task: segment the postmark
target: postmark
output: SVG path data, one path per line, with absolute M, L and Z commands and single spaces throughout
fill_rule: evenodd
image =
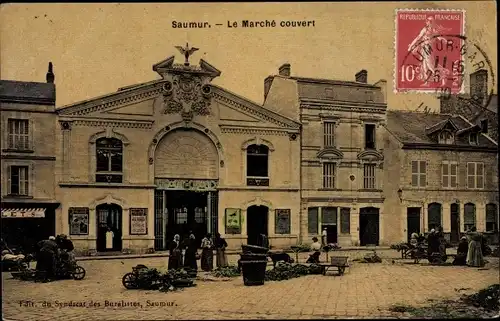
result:
M 447 88 L 451 90 L 450 94 L 456 94 L 463 93 L 463 81 L 460 77 L 464 51 L 463 47 L 464 43 L 463 39 L 452 35 L 465 36 L 465 10 L 397 9 L 395 21 L 395 56 L 394 93 L 409 92 L 435 93 L 437 88 Z

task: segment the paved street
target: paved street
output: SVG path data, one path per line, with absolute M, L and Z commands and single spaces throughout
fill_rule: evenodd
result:
M 384 251 L 380 253 L 385 262 L 378 264 L 352 262 L 345 276 L 308 276 L 280 282 L 269 282 L 259 287 L 245 287 L 241 277 L 225 281 L 196 281 L 197 286 L 177 292 L 164 293 L 157 291 L 126 290 L 121 283 L 122 276 L 137 264 L 145 264 L 151 267 L 166 268 L 166 258 L 150 258 L 119 260 L 82 261 L 81 265 L 87 269 L 87 275 L 83 281 L 66 280 L 42 284 L 10 279 L 10 273 L 3 273 L 3 315 L 8 320 L 139 320 L 172 319 L 276 319 L 390 317 L 395 315 L 386 310 L 390 305 L 399 303 L 415 305 L 424 304 L 431 298 L 457 298 L 463 293 L 469 293 L 498 282 L 498 258 L 487 258 L 491 262 L 483 269 L 447 266 L 414 265 L 402 260 L 391 261 L 400 254 L 395 251 Z M 106 301 L 122 302 L 137 302 L 141 307 L 105 307 Z M 85 302 L 86 307 L 61 307 L 60 303 Z M 363 252 L 344 252 L 352 258 L 362 257 Z M 148 307 L 148 302 L 164 306 Z M 233 262 L 238 258 L 234 254 L 229 260 Z M 23 300 L 34 304 L 19 304 Z M 305 254 L 301 254 L 301 262 L 305 260 Z M 91 301 L 100 306 L 90 306 Z M 457 291 L 464 288 L 468 291 Z

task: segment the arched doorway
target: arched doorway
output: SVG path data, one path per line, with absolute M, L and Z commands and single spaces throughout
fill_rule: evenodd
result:
M 167 249 L 175 234 L 179 234 L 182 242 L 193 232 L 199 245 L 206 233 L 215 234 L 218 230 L 218 219 L 217 215 L 218 205 L 217 185 L 219 172 L 219 154 L 216 146 L 206 133 L 192 128 L 178 128 L 167 133 L 157 144 L 154 154 L 154 175 L 157 188 L 155 192 L 155 250 L 162 250 Z
M 102 204 L 96 207 L 97 223 L 97 232 L 96 249 L 98 252 L 105 251 L 122 251 L 122 209 L 119 205 L 115 204 Z M 113 232 L 111 248 L 108 248 L 106 240 L 106 233 L 109 231 Z
M 247 244 L 252 245 L 260 245 L 260 234 L 268 235 L 268 216 L 269 208 L 265 206 L 260 206 L 254 205 L 247 208 L 247 219 L 246 217 L 247 224 Z

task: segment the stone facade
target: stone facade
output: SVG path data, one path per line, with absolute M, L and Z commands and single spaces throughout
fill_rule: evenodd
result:
M 56 149 L 55 127 L 56 123 L 55 100 L 55 88 L 53 76 L 50 65 L 46 83 L 3 80 L 0 82 L 1 140 L 1 158 L 0 162 L 1 180 L 2 236 L 11 246 L 25 248 L 34 238 L 45 238 L 55 233 L 55 209 L 59 204 L 55 193 Z

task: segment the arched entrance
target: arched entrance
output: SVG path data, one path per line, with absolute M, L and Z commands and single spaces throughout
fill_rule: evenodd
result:
M 212 140 L 204 132 L 191 128 L 178 128 L 168 133 L 158 142 L 154 154 L 154 173 L 157 189 L 155 193 L 155 250 L 162 250 L 167 249 L 175 234 L 179 234 L 182 242 L 192 232 L 199 244 L 205 233 L 217 233 L 217 191 L 219 160 L 218 151 Z
M 265 206 L 260 206 L 255 205 L 248 207 L 247 212 L 247 240 L 247 244 L 252 245 L 260 245 L 260 234 L 268 235 L 268 216 L 269 208 Z
M 97 232 L 96 249 L 98 252 L 105 251 L 122 251 L 122 209 L 119 205 L 115 204 L 102 204 L 96 207 L 97 222 Z M 106 233 L 110 230 L 113 234 L 111 248 L 108 248 L 106 240 Z

